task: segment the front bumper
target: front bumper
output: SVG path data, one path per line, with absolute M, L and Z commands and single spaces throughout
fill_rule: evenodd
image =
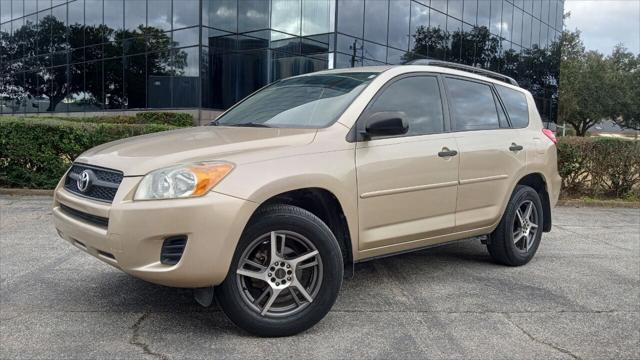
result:
M 249 218 L 257 207 L 256 203 L 214 192 L 198 198 L 148 201 L 132 201 L 134 191 L 141 177 L 125 177 L 112 204 L 108 204 L 79 197 L 65 190 L 61 183 L 55 191 L 53 213 L 55 227 L 62 238 L 101 260 L 143 280 L 167 286 L 196 288 L 220 284 L 226 276 L 238 241 Z M 186 247 L 179 262 L 173 266 L 160 263 L 160 255 L 163 242 L 167 238 L 182 235 L 187 237 Z M 94 224 L 63 209 L 61 205 L 83 213 L 108 219 L 107 227 Z

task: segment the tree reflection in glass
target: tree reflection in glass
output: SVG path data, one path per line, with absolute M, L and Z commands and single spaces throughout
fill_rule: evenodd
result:
M 187 52 L 173 49 L 171 57 L 161 56 L 177 45 L 171 38 L 171 34 L 155 27 L 140 25 L 136 28 L 124 29 L 114 29 L 102 24 L 94 25 L 84 25 L 76 23 L 68 25 L 54 16 L 48 15 L 36 21 L 29 21 L 11 33 L 0 31 L 0 53 L 4 63 L 0 80 L 0 92 L 3 98 L 3 105 L 10 102 L 17 112 L 40 112 L 67 111 L 61 104 L 63 100 L 78 103 L 96 110 L 104 108 L 117 109 L 146 106 L 145 92 L 145 74 L 150 73 L 168 76 L 179 76 L 187 63 Z M 87 60 L 105 60 L 88 63 L 76 62 L 68 63 L 71 49 L 76 49 L 83 44 L 101 44 L 86 47 L 80 56 Z M 124 53 L 147 55 L 123 57 Z M 132 103 L 128 98 L 128 94 L 133 96 Z M 114 39 L 104 43 L 104 39 Z M 42 31 L 50 28 L 50 32 Z
M 447 53 L 455 49 L 456 53 L 460 50 L 460 59 L 456 57 L 456 61 L 474 66 L 490 69 L 515 78 L 521 86 L 529 90 L 537 100 L 544 103 L 544 107 L 548 111 L 541 111 L 541 116 L 546 120 L 552 120 L 553 113 L 548 109 L 557 107 L 557 94 L 559 74 L 560 50 L 560 43 L 556 40 L 551 41 L 548 47 L 541 47 L 535 44 L 529 49 L 518 50 L 514 48 L 504 49 L 500 38 L 491 33 L 487 27 L 474 27 L 469 31 L 457 30 L 449 32 L 441 27 L 428 27 L 420 24 L 413 32 L 413 47 L 401 57 L 404 62 L 419 59 L 428 58 L 442 60 L 448 59 Z

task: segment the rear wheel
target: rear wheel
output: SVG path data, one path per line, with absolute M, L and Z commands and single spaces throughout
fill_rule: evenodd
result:
M 502 218 L 497 228 L 491 235 L 487 248 L 492 258 L 499 263 L 511 266 L 519 266 L 528 263 L 536 253 L 541 240 L 544 219 L 542 205 L 539 195 L 532 187 L 518 185 L 512 195 Z
M 288 336 L 304 331 L 322 319 L 330 309 L 335 301 L 342 282 L 343 268 L 339 245 L 329 228 L 319 218 L 307 211 L 290 205 L 275 205 L 267 207 L 256 214 L 245 230 L 236 250 L 229 274 L 216 293 L 218 301 L 226 315 L 237 325 L 247 331 L 260 336 Z

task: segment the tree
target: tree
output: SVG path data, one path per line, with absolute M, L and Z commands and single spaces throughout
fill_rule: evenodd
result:
M 628 89 L 624 102 L 619 106 L 619 112 L 614 113 L 614 118 L 617 124 L 622 127 L 636 130 L 640 130 L 640 69 L 637 69 L 628 75 L 626 89 Z
M 560 103 L 559 116 L 562 121 L 572 126 L 578 136 L 585 136 L 590 128 L 596 125 L 603 119 L 608 117 L 612 108 L 610 93 L 613 82 L 610 76 L 610 68 L 604 56 L 596 51 L 585 52 L 584 46 L 580 38 L 580 33 L 578 29 L 574 32 L 564 31 L 561 39 L 562 49 L 562 59 L 560 67 L 560 77 L 562 82 L 559 91 Z
M 640 129 L 640 56 L 635 56 L 626 50 L 623 45 L 617 45 L 611 55 L 605 56 L 596 51 L 586 51 L 580 37 L 580 31 L 570 32 L 566 31 L 561 35 L 562 59 L 560 66 L 561 78 L 562 83 L 559 90 L 560 102 L 559 118 L 574 128 L 577 136 L 585 136 L 590 128 L 605 119 L 609 119 L 614 121 L 624 128 Z
M 617 44 L 609 58 L 611 69 L 611 77 L 615 85 L 611 95 L 614 105 L 609 115 L 620 127 L 625 128 L 640 130 L 640 54 L 635 56 L 625 48 L 623 44 Z

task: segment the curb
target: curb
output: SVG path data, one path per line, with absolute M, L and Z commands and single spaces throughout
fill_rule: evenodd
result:
M 562 199 L 558 201 L 556 206 L 573 207 L 579 207 L 612 208 L 629 208 L 640 209 L 640 201 L 630 201 L 608 200 L 592 200 L 570 199 Z
M 53 196 L 54 190 L 38 189 L 32 189 L 10 188 L 0 188 L 0 195 L 21 196 Z

